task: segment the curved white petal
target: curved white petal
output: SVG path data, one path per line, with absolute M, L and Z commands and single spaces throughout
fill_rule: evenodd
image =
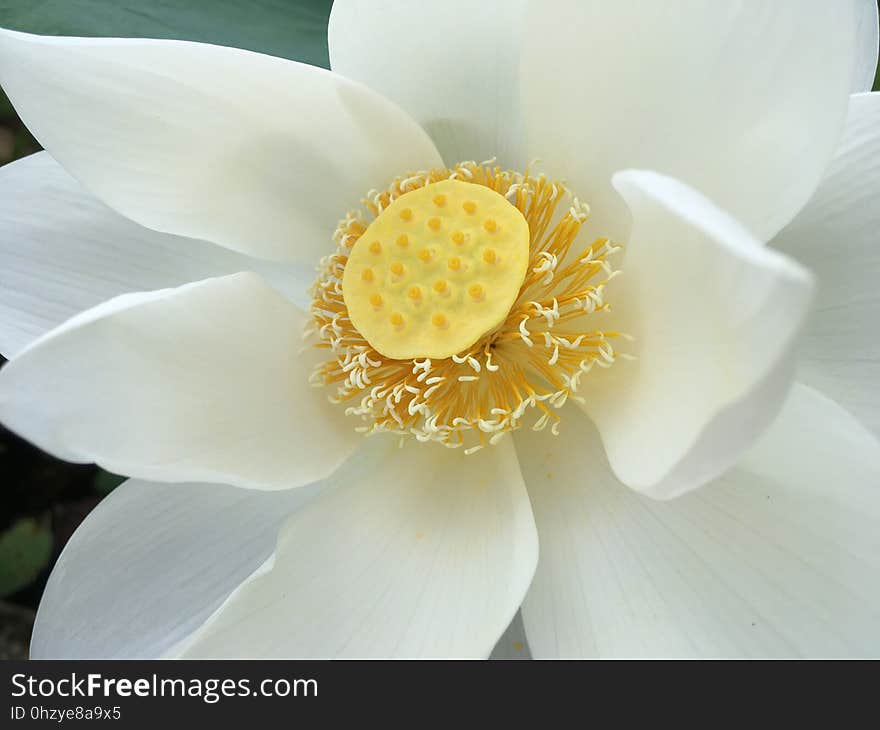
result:
M 804 263 L 816 272 L 818 282 L 818 303 L 808 322 L 804 338 L 799 379 L 829 394 L 880 435 L 880 266 L 880 154 L 880 93 L 852 95 L 846 129 L 836 157 L 816 193 L 801 213 L 773 241 L 774 246 Z
M 190 657 L 487 657 L 517 610 L 534 573 L 538 549 L 534 523 L 512 442 L 508 440 L 469 457 L 431 444 L 408 443 L 401 451 L 393 439 L 377 436 L 330 479 L 336 486 L 293 515 L 282 529 L 273 562 L 242 585 L 204 626 L 172 654 Z
M 80 462 L 94 461 L 113 472 L 156 481 L 212 481 L 259 489 L 281 489 L 305 484 L 330 474 L 352 451 L 359 439 L 339 408 L 328 403 L 326 392 L 308 385 L 315 351 L 299 354 L 306 315 L 255 275 L 244 273 L 150 293 L 126 294 L 78 315 L 29 346 L 0 371 L 0 421 L 54 456 Z
M 522 26 L 526 0 L 447 0 L 443 2 L 413 2 L 406 0 L 338 0 L 333 4 L 328 31 L 330 58 L 333 70 L 372 87 L 408 111 L 431 135 L 447 163 L 497 157 L 500 165 L 520 169 L 524 164 L 521 148 L 521 114 L 519 106 L 519 66 Z
M 628 204 L 634 220 L 632 238 L 621 264 L 623 273 L 608 286 L 607 300 L 614 309 L 604 328 L 633 334 L 635 361 L 617 360 L 609 370 L 594 368 L 581 382 L 586 409 L 598 426 L 616 476 L 635 489 L 658 498 L 669 498 L 702 485 L 731 466 L 775 415 L 790 384 L 793 344 L 807 312 L 812 292 L 811 276 L 797 264 L 762 245 L 730 217 L 699 194 L 676 181 L 647 171 L 627 171 L 616 174 L 613 182 Z
M 337 223 L 370 188 L 384 185 L 401 173 L 438 164 L 441 160 L 429 138 L 407 115 L 379 95 L 337 75 L 315 67 L 234 48 L 169 40 L 44 37 L 0 30 L 0 81 L 25 123 L 54 158 L 108 205 L 142 225 L 165 232 L 208 240 L 238 251 L 273 259 L 315 262 L 324 254 Z
M 690 0 L 684 3 L 566 0 L 530 3 L 521 65 L 526 156 L 542 158 L 547 173 L 567 180 L 575 193 L 592 206 L 596 233 L 625 238 L 627 230 L 626 210 L 609 185 L 612 172 L 628 167 L 649 168 L 675 177 L 698 189 L 747 226 L 759 239 L 767 241 L 795 215 L 815 189 L 833 151 L 843 123 L 853 73 L 856 22 L 853 3 L 794 0 L 742 3 Z
M 303 271 L 247 257 L 206 242 L 159 233 L 140 226 L 110 209 L 89 193 L 46 153 L 42 152 L 0 167 L 0 352 L 9 359 L 35 339 L 76 314 L 120 294 L 176 286 L 193 281 L 246 270 L 256 271 L 292 298 L 301 299 L 308 283 Z
M 878 26 L 878 5 L 877 0 L 852 0 L 856 3 L 857 23 L 857 45 L 856 62 L 853 76 L 852 93 L 871 91 L 877 71 L 878 61 L 878 50 L 880 50 L 880 26 Z
M 739 466 L 704 489 L 670 502 L 657 502 L 631 492 L 613 478 L 591 425 L 578 413 L 568 414 L 560 437 L 517 438 L 517 447 L 538 524 L 541 553 L 538 569 L 522 610 L 531 651 L 536 657 L 829 656 L 876 656 L 880 650 L 880 537 L 880 444 L 838 406 L 807 387 L 797 385 L 776 423 Z
M 31 658 L 157 658 L 200 625 L 240 583 L 272 555 L 279 528 L 286 518 L 320 490 L 320 483 L 299 489 L 264 492 L 214 484 L 163 484 L 128 479 L 92 511 L 70 539 L 56 563 L 41 600 L 31 643 Z

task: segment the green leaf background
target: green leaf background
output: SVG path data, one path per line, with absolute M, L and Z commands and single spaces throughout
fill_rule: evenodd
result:
M 0 0 L 0 25 L 10 29 L 48 35 L 101 36 L 160 38 L 199 41 L 248 49 L 329 68 L 326 34 L 327 22 L 332 4 L 331 0 Z
M 47 514 L 39 518 L 29 517 L 22 518 L 0 533 L 0 598 L 10 595 L 31 583 L 46 565 L 51 557 L 53 541 Z

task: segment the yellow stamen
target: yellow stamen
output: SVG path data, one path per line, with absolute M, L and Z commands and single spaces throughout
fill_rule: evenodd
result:
M 313 294 L 312 314 L 319 343 L 329 357 L 315 369 L 314 382 L 331 387 L 332 401 L 344 404 L 347 413 L 362 418 L 364 433 L 390 432 L 472 452 L 493 444 L 506 432 L 521 427 L 528 411 L 537 414 L 530 427 L 557 432 L 560 409 L 569 398 L 579 399 L 577 388 L 593 367 L 611 367 L 621 356 L 614 344 L 628 337 L 603 326 L 600 314 L 607 310 L 606 285 L 616 274 L 608 259 L 621 248 L 604 237 L 576 247 L 576 239 L 589 211 L 561 185 L 527 172 L 522 174 L 464 162 L 456 167 L 406 175 L 364 201 L 369 224 L 361 213 L 349 213 L 337 229 L 338 250 L 323 260 Z M 508 239 L 520 220 L 526 229 L 524 264 Z M 485 309 L 495 313 L 474 325 Z M 508 216 L 503 203 L 520 217 Z M 516 278 L 509 271 L 520 264 Z M 459 336 L 469 326 L 468 337 Z

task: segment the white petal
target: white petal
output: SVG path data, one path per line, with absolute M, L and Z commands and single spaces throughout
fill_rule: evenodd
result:
M 299 355 L 306 315 L 250 272 L 155 292 L 123 295 L 76 316 L 23 351 L 0 371 L 0 421 L 51 454 L 73 461 L 94 461 L 113 472 L 158 481 L 212 481 L 259 489 L 279 489 L 305 484 L 328 475 L 349 455 L 359 439 L 340 408 L 328 403 L 326 391 L 310 387 L 308 382 L 315 351 Z
M 880 199 L 880 93 L 852 95 L 846 130 L 837 155 L 819 189 L 802 212 L 772 243 L 776 247 L 809 266 L 817 275 L 819 292 L 817 306 L 809 320 L 802 349 L 802 367 L 798 378 L 830 395 L 880 435 L 880 251 L 880 211 L 876 202 Z
M 728 469 L 774 417 L 790 384 L 793 344 L 807 311 L 812 291 L 811 276 L 797 264 L 764 246 L 710 201 L 675 180 L 646 171 L 628 171 L 616 174 L 613 182 L 628 204 L 634 219 L 633 236 L 621 265 L 623 273 L 608 286 L 607 299 L 615 309 L 602 329 L 623 331 L 634 336 L 635 362 L 619 360 L 608 371 L 595 368 L 582 380 L 587 410 L 598 426 L 616 476 L 635 489 L 658 498 L 669 498 L 697 487 Z
M 878 5 L 877 0 L 852 0 L 856 3 L 857 31 L 857 43 L 856 62 L 854 70 L 852 88 L 853 93 L 866 92 L 872 89 L 878 65 L 878 46 L 880 46 L 880 27 L 878 27 Z
M 796 385 L 780 417 L 740 466 L 704 489 L 671 502 L 656 502 L 625 489 L 610 473 L 591 425 L 581 415 L 572 413 L 558 440 L 542 433 L 535 439 L 517 438 L 517 447 L 535 512 L 541 548 L 539 567 L 522 610 L 530 647 L 536 657 L 581 656 L 619 657 L 672 656 L 876 656 L 880 650 L 880 537 L 880 445 L 844 411 L 811 389 Z
M 0 352 L 9 359 L 36 338 L 76 314 L 120 294 L 169 287 L 211 277 L 251 269 L 265 276 L 274 287 L 299 300 L 306 287 L 305 272 L 247 257 L 209 243 L 155 232 L 119 215 L 88 193 L 44 151 L 0 168 Z
M 742 3 L 693 0 L 684 4 L 622 0 L 611 2 L 558 1 L 530 4 L 521 68 L 527 156 L 542 158 L 547 173 L 564 178 L 581 198 L 592 206 L 595 230 L 621 239 L 626 235 L 627 212 L 608 184 L 613 171 L 629 167 L 648 168 L 676 177 L 699 190 L 746 225 L 759 239 L 767 241 L 791 219 L 811 195 L 831 157 L 843 123 L 853 70 L 856 23 L 853 4 L 795 0 Z
M 537 558 L 537 541 L 530 507 L 511 440 L 470 456 L 431 444 L 408 443 L 401 451 L 393 438 L 376 437 L 332 477 L 335 487 L 292 516 L 282 529 L 273 563 L 244 583 L 178 652 L 190 657 L 487 657 L 516 612 L 532 578 Z
M 40 604 L 31 645 L 31 658 L 156 658 L 194 630 L 227 598 L 229 594 L 272 554 L 278 530 L 286 517 L 318 492 L 319 484 L 299 489 L 267 492 L 241 489 L 217 484 L 164 484 L 130 480 L 121 485 L 93 510 L 68 542 L 51 575 Z
M 493 660 L 528 660 L 532 658 L 528 645 L 522 618 L 521 612 L 517 612 L 515 617 L 497 643 L 489 658 Z
M 330 57 L 333 70 L 372 87 L 407 110 L 431 135 L 448 164 L 466 160 L 482 160 L 496 156 L 502 166 L 520 168 L 524 165 L 521 150 L 521 121 L 518 92 L 520 47 L 525 0 L 447 0 L 443 2 L 412 2 L 408 0 L 338 0 L 333 4 L 328 31 Z
M 102 200 L 131 219 L 156 230 L 208 240 L 242 252 L 274 259 L 315 262 L 325 252 L 337 222 L 370 188 L 382 186 L 401 173 L 438 164 L 441 159 L 427 136 L 408 116 L 380 96 L 335 74 L 304 64 L 232 48 L 170 40 L 43 37 L 5 31 L 0 33 L 0 81 L 25 123 L 54 158 Z

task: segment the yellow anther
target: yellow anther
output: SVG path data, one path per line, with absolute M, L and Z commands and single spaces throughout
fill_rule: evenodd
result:
M 401 194 L 384 208 L 359 236 L 351 247 L 343 273 L 342 292 L 351 324 L 378 353 L 389 359 L 425 358 L 442 359 L 464 351 L 505 320 L 525 279 L 529 258 L 529 225 L 521 212 L 493 188 L 449 178 Z M 372 303 L 374 293 L 382 296 L 381 310 Z M 370 244 L 382 242 L 377 253 Z M 442 301 L 442 313 L 436 310 Z
M 376 294 L 371 295 L 370 300 L 371 305 L 375 308 L 380 308 L 383 303 L 383 299 L 380 294 L 376 293 Z
M 497 229 L 497 222 L 491 218 L 487 218 L 484 223 L 483 226 L 486 231 L 490 233 L 494 233 Z
M 381 242 L 377 241 L 373 241 L 369 247 L 370 252 L 374 254 L 380 254 L 382 250 Z
M 374 279 L 374 275 L 371 269 L 368 268 L 363 270 L 361 277 L 363 281 L 368 282 L 372 282 Z

